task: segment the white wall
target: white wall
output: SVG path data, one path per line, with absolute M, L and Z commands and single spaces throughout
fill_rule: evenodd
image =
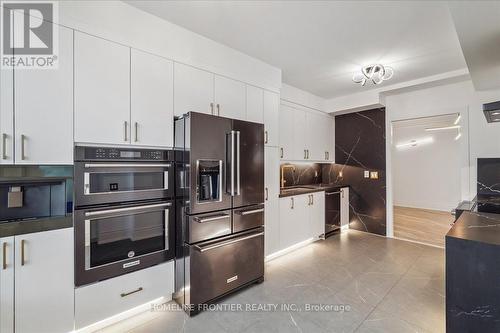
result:
M 120 1 L 59 1 L 59 23 L 65 26 L 171 59 L 183 63 L 187 64 L 273 91 L 279 92 L 281 85 L 281 70 L 226 46 L 145 12 Z
M 453 130 L 434 132 L 425 132 L 427 124 L 423 123 L 417 124 L 413 123 L 407 126 L 394 126 L 392 134 L 393 141 L 392 158 L 392 171 L 394 205 L 398 206 L 448 211 L 456 207 L 462 196 L 461 189 L 462 185 L 461 178 L 462 148 L 460 140 L 468 140 L 465 136 L 455 140 L 458 131 Z M 414 146 L 397 147 L 398 144 L 411 142 L 412 139 L 432 138 L 433 141 Z

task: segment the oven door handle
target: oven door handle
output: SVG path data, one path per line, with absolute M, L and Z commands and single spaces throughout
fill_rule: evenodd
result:
M 250 239 L 264 235 L 264 232 L 259 232 L 259 233 L 233 239 L 228 241 L 215 244 L 206 246 L 203 246 L 195 245 L 194 248 L 202 253 L 210 250 L 222 247 L 228 245 L 236 243 L 242 241 Z
M 243 216 L 253 214 L 264 212 L 264 208 L 258 208 L 260 209 L 256 209 L 244 211 L 235 212 L 238 214 Z
M 85 212 L 85 216 L 97 216 L 114 213 L 135 211 L 146 209 L 163 207 L 167 207 L 172 205 L 172 203 L 161 203 L 163 204 L 158 204 L 139 206 L 123 208 L 112 209 L 95 211 Z
M 173 165 L 169 164 L 144 164 L 122 163 L 115 163 L 117 164 L 109 163 L 104 163 L 100 164 L 94 163 L 88 163 L 83 166 L 86 168 L 123 168 L 128 167 L 147 168 L 162 167 L 169 168 Z
M 327 192 L 326 195 L 328 196 L 336 194 L 340 194 L 341 192 L 342 191 L 339 191 L 335 192 Z

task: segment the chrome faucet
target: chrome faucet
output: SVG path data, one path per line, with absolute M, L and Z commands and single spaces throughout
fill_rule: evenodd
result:
M 289 168 L 293 170 L 291 171 L 295 171 L 295 166 L 293 165 L 286 164 L 281 166 L 281 188 L 284 188 L 286 181 L 284 178 L 284 170 Z

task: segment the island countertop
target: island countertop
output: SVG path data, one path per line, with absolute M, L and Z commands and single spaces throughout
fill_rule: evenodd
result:
M 500 245 L 500 214 L 496 214 L 476 212 L 469 212 L 465 211 L 456 222 L 447 234 L 446 237 L 450 237 L 465 240 L 480 242 L 495 245 Z

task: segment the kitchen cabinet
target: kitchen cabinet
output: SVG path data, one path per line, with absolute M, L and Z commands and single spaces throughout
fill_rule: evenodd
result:
M 0 332 L 14 332 L 14 237 L 5 237 L 0 239 L 0 255 L 2 259 L 0 274 Z
M 14 72 L 13 68 L 0 67 L 0 130 L 1 142 L 0 147 L 1 153 L 0 164 L 14 164 L 14 104 L 13 100 L 14 88 Z
M 186 65 L 178 63 L 174 63 L 174 113 L 177 117 L 191 111 L 209 114 L 214 114 L 215 110 L 214 99 L 214 74 L 209 72 L 205 71 Z
M 67 228 L 58 230 L 34 233 L 5 238 L 1 239 L 3 265 L 0 277 L 1 296 L 0 317 L 1 332 L 27 333 L 34 332 L 68 332 L 73 330 L 74 306 L 74 282 L 73 251 L 68 251 L 73 248 L 73 228 Z
M 340 216 L 341 227 L 343 228 L 347 228 L 349 227 L 350 219 L 350 213 L 349 192 L 349 187 L 344 187 L 339 191 L 341 191 L 340 208 L 340 212 L 341 218 Z
M 125 144 L 130 143 L 130 49 L 122 45 L 76 31 L 74 43 L 74 67 L 75 107 L 75 141 L 80 142 L 112 144 Z
M 15 119 L 15 164 L 73 164 L 73 30 L 58 26 L 58 32 L 59 38 L 58 65 L 57 69 L 34 70 L 20 69 L 15 69 L 14 73 Z
M 280 222 L 279 226 L 280 232 L 280 249 L 284 249 L 311 238 L 311 231 L 309 219 L 309 208 L 308 204 L 310 198 L 307 194 L 281 198 L 280 197 L 279 212 Z
M 245 120 L 246 118 L 246 87 L 244 83 L 231 79 L 217 75 L 215 75 L 214 85 L 215 109 L 215 114 L 219 116 L 236 119 Z
M 173 110 L 173 62 L 169 60 L 133 49 L 131 51 L 131 123 L 132 127 L 131 140 L 132 144 L 154 146 L 173 147 L 173 121 L 174 117 Z
M 273 199 L 265 200 L 265 212 L 264 216 L 265 220 L 265 255 L 267 256 L 276 252 L 280 250 L 280 200 L 277 198 Z
M 263 97 L 263 110 L 264 118 L 265 140 L 265 145 L 268 146 L 278 147 L 280 139 L 279 136 L 279 117 L 280 101 L 279 94 L 272 92 L 264 90 Z
M 316 192 L 309 195 L 311 199 L 310 198 L 309 205 L 309 219 L 311 227 L 311 236 L 315 238 L 323 237 L 325 233 L 325 191 Z
M 251 122 L 264 123 L 264 90 L 260 88 L 249 85 L 246 85 L 246 120 Z
M 288 106 L 281 104 L 279 111 L 279 133 L 280 155 L 281 160 L 293 160 L 294 158 L 294 109 Z
M 325 212 L 325 193 L 323 191 L 314 193 L 280 198 L 280 204 L 279 214 L 280 222 L 280 248 L 284 249 L 306 240 L 313 238 L 317 238 L 324 234 Z
M 283 160 L 334 161 L 334 118 L 318 111 L 310 110 L 305 110 L 299 106 L 295 107 L 281 104 L 280 108 L 279 117 L 279 139 L 280 147 L 283 151 L 282 157 Z
M 279 149 L 276 147 L 265 147 L 265 171 L 264 175 L 265 181 L 265 200 L 277 199 L 279 197 L 280 187 L 280 168 Z

